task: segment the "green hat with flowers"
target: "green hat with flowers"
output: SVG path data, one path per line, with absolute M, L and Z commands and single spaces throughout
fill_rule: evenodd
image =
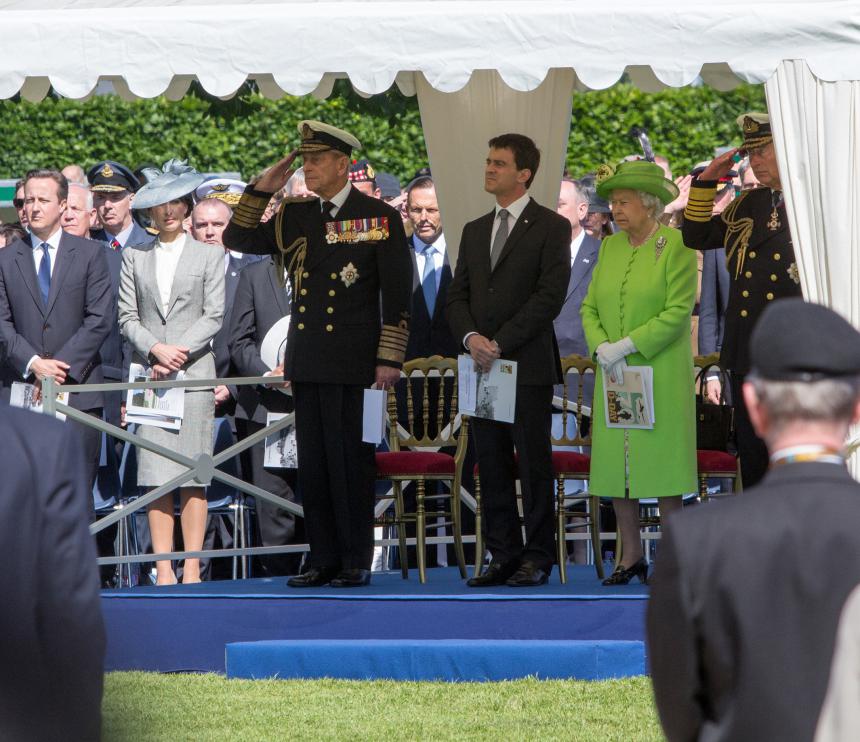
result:
M 669 203 L 678 197 L 679 191 L 676 185 L 670 180 L 665 177 L 663 169 L 656 163 L 643 160 L 621 162 L 615 169 L 608 165 L 603 165 L 598 168 L 596 190 L 600 197 L 610 200 L 612 191 L 619 189 L 627 189 L 646 192 L 655 195 L 664 205 Z

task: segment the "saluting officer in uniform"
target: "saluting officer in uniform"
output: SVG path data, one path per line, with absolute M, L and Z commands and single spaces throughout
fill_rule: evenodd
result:
M 750 112 L 737 119 L 745 140 L 741 148 L 730 150 L 716 158 L 692 182 L 682 230 L 684 242 L 690 248 L 702 250 L 725 248 L 730 287 L 720 359 L 721 366 L 730 373 L 732 396 L 735 406 L 735 426 L 744 487 L 752 486 L 762 478 L 769 464 L 766 446 L 752 428 L 740 390 L 750 366 L 750 338 L 757 319 L 771 302 L 780 298 L 801 296 L 799 277 L 792 244 L 768 114 Z M 763 187 L 744 192 L 718 215 L 711 216 L 719 179 L 732 169 L 734 155 L 748 153 L 751 167 Z
M 287 582 L 293 587 L 349 587 L 369 584 L 372 554 L 375 466 L 373 445 L 362 443 L 363 389 L 374 383 L 385 390 L 398 380 L 408 339 L 412 276 L 412 266 L 400 215 L 383 201 L 364 195 L 349 182 L 350 154 L 360 143 L 347 132 L 314 120 L 299 123 L 302 145 L 246 189 L 223 236 L 226 246 L 245 253 L 272 253 L 289 274 L 293 289 L 291 320 L 283 372 L 292 387 L 295 403 L 298 458 L 298 487 L 302 494 L 310 553 L 305 572 Z M 261 224 L 260 219 L 273 193 L 282 188 L 292 173 L 291 165 L 298 153 L 303 154 L 306 184 L 319 198 L 285 200 L 275 218 Z

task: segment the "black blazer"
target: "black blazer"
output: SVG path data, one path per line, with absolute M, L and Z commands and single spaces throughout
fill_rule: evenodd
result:
M 455 340 L 462 346 L 462 340 L 470 332 L 477 332 L 499 344 L 503 358 L 518 362 L 517 384 L 538 385 L 559 383 L 561 379 L 558 348 L 552 323 L 562 307 L 570 277 L 570 244 L 571 226 L 566 219 L 530 199 L 515 225 L 500 255 L 494 270 L 490 269 L 491 236 L 495 210 L 464 226 L 455 274 L 447 296 L 448 317 Z
M 773 468 L 759 485 L 728 502 L 693 508 L 667 518 L 657 558 L 655 579 L 647 616 L 648 648 L 656 702 L 669 742 L 693 740 L 811 740 L 826 690 L 838 618 L 849 592 L 860 583 L 860 486 L 842 466 L 820 463 L 796 463 Z
M 276 322 L 290 313 L 288 290 L 278 280 L 273 258 L 267 258 L 245 267 L 240 274 L 229 327 L 229 346 L 233 366 L 240 376 L 261 376 L 270 370 L 263 362 L 260 355 L 260 347 L 267 333 Z M 286 412 L 291 410 L 291 398 L 279 390 L 245 385 L 239 388 L 235 417 L 265 424 L 267 412 Z
M 406 354 L 406 359 L 439 355 L 446 357 L 453 357 L 462 352 L 462 346 L 453 338 L 446 314 L 446 304 L 448 288 L 452 280 L 452 273 L 446 250 L 440 276 L 433 316 L 429 315 L 418 270 L 413 236 L 408 239 L 413 266 L 412 305 L 412 318 Z
M 0 252 L 0 332 L 7 345 L 7 356 L 0 370 L 0 387 L 3 399 L 8 400 L 12 381 L 23 381 L 23 370 L 34 355 L 61 360 L 69 364 L 69 383 L 99 383 L 103 381 L 100 351 L 113 326 L 117 324 L 117 304 L 112 290 L 104 244 L 73 236 L 63 231 L 54 265 L 47 309 L 43 305 L 37 279 L 31 242 L 18 240 Z M 86 410 L 103 406 L 102 392 L 74 394 L 69 403 L 77 409 Z
M 366 195 L 352 187 L 346 200 L 331 221 L 322 219 L 319 198 L 283 202 L 275 219 L 249 227 L 256 220 L 247 221 L 247 200 L 266 203 L 272 195 L 256 191 L 249 185 L 223 236 L 225 245 L 239 252 L 257 254 L 278 254 L 275 230 L 280 229 L 282 243 L 286 249 L 304 238 L 308 247 L 301 264 L 296 260 L 291 277 L 295 289 L 292 310 L 296 321 L 290 324 L 285 374 L 291 381 L 351 385 L 371 385 L 378 365 L 401 368 L 410 322 L 412 267 L 400 213 L 384 202 Z M 328 243 L 327 223 L 335 229 L 349 222 L 360 228 L 362 219 L 386 220 L 388 238 L 350 243 Z M 295 253 L 291 253 L 287 262 L 291 264 Z
M 49 418 L 0 403 L 0 469 L 4 483 L 0 487 L 0 560 L 11 568 L 0 571 L 0 592 L 3 596 L 0 627 L 0 740 L 95 740 L 99 739 L 105 635 L 101 612 L 95 545 L 87 529 L 92 502 L 80 436 L 74 429 Z

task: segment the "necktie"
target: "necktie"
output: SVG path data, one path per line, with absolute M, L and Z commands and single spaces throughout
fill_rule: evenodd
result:
M 328 201 L 324 201 L 322 204 L 322 213 L 323 219 L 332 219 L 332 211 L 335 207 L 335 203 Z
M 113 238 L 110 243 L 110 246 L 112 250 L 117 251 L 121 250 L 121 244 L 115 239 L 117 238 Z
M 422 277 L 422 288 L 429 316 L 432 317 L 434 312 L 437 291 L 436 282 L 436 276 L 434 255 L 436 250 L 434 246 L 431 244 L 425 246 L 423 251 L 424 261 L 424 265 Z
M 42 295 L 44 305 L 47 307 L 51 281 L 51 272 L 49 248 L 49 244 L 43 242 L 40 246 L 43 252 L 38 272 L 38 280 L 40 291 Z
M 508 218 L 509 212 L 503 208 L 498 211 L 498 216 L 500 223 L 492 245 L 490 258 L 491 270 L 495 268 L 496 263 L 508 237 Z

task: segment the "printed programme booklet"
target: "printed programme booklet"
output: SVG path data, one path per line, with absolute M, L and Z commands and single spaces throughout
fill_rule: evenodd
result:
M 469 355 L 459 355 L 458 360 L 459 413 L 513 424 L 516 399 L 517 362 L 503 359 L 496 359 L 488 373 L 481 371 Z
M 624 371 L 624 384 L 613 383 L 604 370 L 603 375 L 604 403 L 607 428 L 653 429 L 655 421 L 653 407 L 653 368 L 646 366 L 628 366 Z

